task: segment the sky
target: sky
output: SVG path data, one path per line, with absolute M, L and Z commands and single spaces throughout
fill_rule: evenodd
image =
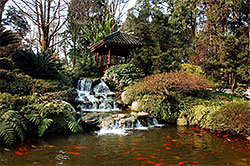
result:
M 124 22 L 127 16 L 127 13 L 128 9 L 132 8 L 135 4 L 136 2 L 136 0 L 129 0 L 127 8 L 125 9 L 126 13 L 126 14 L 120 19 Z

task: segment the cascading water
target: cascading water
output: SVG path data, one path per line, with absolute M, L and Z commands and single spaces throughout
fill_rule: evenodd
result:
M 152 127 L 159 126 L 163 126 L 158 124 L 157 120 L 149 117 L 147 113 L 140 114 L 134 113 L 136 114 L 128 113 L 121 113 L 117 105 L 117 104 L 113 98 L 115 94 L 114 92 L 110 91 L 109 87 L 101 80 L 92 80 L 87 78 L 83 78 L 78 81 L 78 85 L 76 89 L 78 93 L 78 95 L 76 99 L 79 103 L 81 110 L 81 117 L 79 120 L 85 124 L 89 124 L 97 126 L 101 130 L 97 131 L 97 135 L 110 134 L 116 134 L 125 135 L 131 133 L 132 130 L 146 130 Z M 118 111 L 120 112 L 113 112 Z
M 76 101 L 80 102 L 81 113 L 82 112 L 86 111 L 93 112 L 102 112 L 119 111 L 118 105 L 117 104 L 112 97 L 116 94 L 114 92 L 110 91 L 109 87 L 101 80 L 97 85 L 93 85 L 94 81 L 90 79 L 86 78 L 83 78 L 78 81 L 78 85 L 76 90 L 78 93 L 78 97 L 77 95 Z

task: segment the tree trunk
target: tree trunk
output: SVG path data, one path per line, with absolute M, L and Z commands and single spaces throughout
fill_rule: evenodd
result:
M 5 5 L 6 4 L 8 0 L 1 0 L 0 3 L 0 28 L 2 25 L 2 17 Z
M 248 0 L 249 12 L 248 16 L 249 18 L 249 41 L 250 39 L 250 0 Z M 250 41 L 249 44 L 248 54 L 250 54 Z
M 237 85 L 237 81 L 235 73 L 232 73 L 231 86 L 231 94 L 234 94 L 234 91 Z

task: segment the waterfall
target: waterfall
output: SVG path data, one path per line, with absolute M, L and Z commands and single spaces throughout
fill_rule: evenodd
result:
M 147 130 L 150 128 L 157 126 L 163 126 L 159 124 L 157 120 L 143 114 L 143 117 L 141 114 L 123 113 L 119 111 L 118 105 L 113 98 L 115 93 L 111 91 L 105 82 L 101 80 L 92 80 L 87 78 L 83 78 L 78 81 L 78 84 L 76 90 L 78 94 L 76 101 L 78 102 L 81 109 L 81 117 L 79 120 L 86 125 L 87 124 L 96 125 L 100 130 L 96 132 L 98 135 L 111 134 L 127 135 L 128 134 L 135 130 Z M 120 112 L 112 112 L 114 111 L 118 111 Z
M 164 124 L 159 124 L 156 118 L 153 118 L 153 125 L 157 127 L 162 127 L 163 125 Z
M 139 119 L 137 119 L 137 121 L 135 125 L 135 129 L 138 130 L 148 130 L 148 127 L 146 127 L 141 124 Z
M 77 89 L 76 90 L 78 94 L 77 98 L 76 96 L 76 101 L 80 102 L 80 103 L 81 112 L 87 111 L 92 112 L 102 112 L 119 111 L 118 105 L 117 104 L 112 97 L 116 94 L 114 92 L 110 91 L 109 87 L 105 84 L 105 82 L 101 80 L 97 85 L 94 85 L 94 81 L 90 79 L 86 78 L 83 78 L 78 81 Z

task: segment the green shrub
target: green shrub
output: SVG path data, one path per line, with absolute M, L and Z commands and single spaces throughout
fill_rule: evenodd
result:
M 213 86 L 213 84 L 205 78 L 197 75 L 186 72 L 172 72 L 168 73 L 164 73 L 153 75 L 146 77 L 140 82 L 127 88 L 126 89 L 125 98 L 126 104 L 130 104 L 132 102 L 139 99 L 145 95 L 145 94 L 149 94 L 162 95 L 164 96 L 174 92 L 177 94 L 175 95 L 188 93 L 192 91 L 201 90 Z
M 225 120 L 225 123 L 228 127 L 230 132 L 240 134 L 250 134 L 250 101 L 246 101 L 240 100 L 241 101 L 231 102 L 228 103 L 220 109 L 221 113 L 223 116 Z
M 148 113 L 152 116 L 156 117 L 158 119 L 166 121 L 170 123 L 174 123 L 176 120 L 178 116 L 178 102 L 170 96 L 149 95 L 144 95 L 141 99 L 140 101 L 139 99 L 138 111 L 143 111 Z
M 188 106 L 185 110 L 181 110 L 180 116 L 181 118 L 184 114 L 188 118 L 189 124 L 190 125 L 200 125 L 200 127 L 212 130 L 227 131 L 231 132 L 233 134 L 241 134 L 243 135 L 250 134 L 250 102 L 248 101 L 241 100 L 228 102 L 229 101 L 222 101 L 218 102 L 218 99 L 217 101 L 204 102 L 194 106 Z
M 41 94 L 43 94 L 49 92 L 56 92 L 58 91 L 67 89 L 68 87 L 62 84 L 58 81 L 51 80 L 35 79 L 34 78 L 34 82 L 32 92 L 35 93 L 35 92 Z
M 31 78 L 20 74 L 20 75 L 15 74 L 11 72 L 5 70 L 1 70 L 0 68 L 0 78 L 1 76 L 0 83 L 0 91 L 3 92 L 11 93 L 12 94 L 27 95 L 31 94 L 31 91 L 33 82 Z
M 104 81 L 108 83 L 111 88 L 117 90 L 123 90 L 123 88 L 133 84 L 139 81 L 139 80 L 145 76 L 145 73 L 140 69 L 131 64 L 123 64 L 119 65 L 111 66 L 110 69 L 106 70 L 105 73 L 103 77 Z
M 66 71 L 69 72 L 71 72 L 74 78 L 87 77 L 99 77 L 100 75 L 99 69 L 96 63 L 94 56 L 83 55 L 85 56 L 83 58 L 79 58 L 75 67 L 70 70 Z
M 42 98 L 35 95 L 29 96 L 24 96 L 20 97 L 16 95 L 13 95 L 5 93 L 0 93 L 0 104 L 1 108 L 0 117 L 0 139 L 5 143 L 10 145 L 18 142 L 18 140 L 24 140 L 27 134 L 36 134 L 41 137 L 46 132 L 65 132 L 70 131 L 75 133 L 81 131 L 81 127 L 77 123 L 75 115 L 71 107 L 68 103 L 58 100 L 51 101 L 47 101 Z
M 40 53 L 36 54 L 32 52 L 24 51 L 21 50 L 14 53 L 13 57 L 12 55 L 12 59 L 14 62 L 16 67 L 21 69 L 27 74 L 35 78 L 52 79 L 56 79 L 59 73 L 59 72 L 61 65 L 57 60 L 52 57 L 53 56 L 52 54 L 44 53 Z
M 196 65 L 193 65 L 185 63 L 186 64 L 181 64 L 181 70 L 183 71 L 187 71 L 187 72 L 201 76 L 203 76 L 205 74 L 201 67 Z
M 245 99 L 247 98 L 247 94 L 245 94 L 243 93 L 247 90 L 248 86 L 244 84 L 238 84 L 238 87 L 236 89 L 236 96 L 240 98 Z

